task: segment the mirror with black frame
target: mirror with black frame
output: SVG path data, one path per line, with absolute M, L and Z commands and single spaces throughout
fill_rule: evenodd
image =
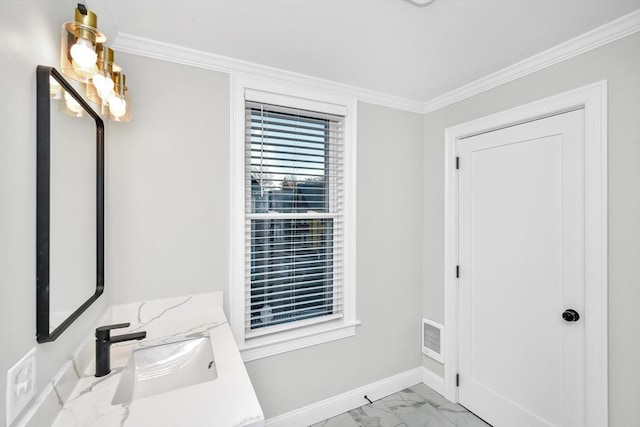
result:
M 37 258 L 36 284 L 37 290 L 37 342 L 52 342 L 103 293 L 104 285 L 104 123 L 100 117 L 74 88 L 55 68 L 39 65 L 37 69 Z

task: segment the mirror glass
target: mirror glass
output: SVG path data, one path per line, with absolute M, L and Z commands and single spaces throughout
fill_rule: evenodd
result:
M 100 117 L 69 83 L 54 68 L 38 66 L 38 186 L 37 215 L 38 221 L 37 240 L 38 244 L 37 271 L 38 306 L 37 311 L 37 337 L 39 342 L 53 341 L 103 292 L 103 145 L 104 127 Z
M 95 122 L 69 94 L 61 87 L 61 100 L 52 99 L 52 107 L 57 107 L 58 111 L 52 110 L 50 116 L 50 225 L 49 274 L 50 310 L 50 331 L 55 329 L 95 292 L 96 259 L 95 255 L 96 241 L 96 167 Z

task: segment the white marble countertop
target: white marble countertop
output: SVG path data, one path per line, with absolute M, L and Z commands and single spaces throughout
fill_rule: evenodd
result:
M 143 398 L 139 398 L 128 404 L 111 405 L 113 397 L 132 349 L 137 345 L 137 341 L 114 344 L 111 349 L 111 374 L 100 378 L 95 377 L 95 362 L 90 364 L 64 405 L 53 427 L 126 426 L 192 426 L 223 427 L 244 426 L 263 427 L 264 417 L 222 308 L 222 293 L 212 293 L 110 307 L 110 311 L 104 318 L 104 324 L 130 322 L 130 328 L 112 330 L 112 336 L 139 331 L 147 331 L 147 338 L 141 342 L 168 337 L 208 333 L 210 338 L 218 377 L 214 380 Z

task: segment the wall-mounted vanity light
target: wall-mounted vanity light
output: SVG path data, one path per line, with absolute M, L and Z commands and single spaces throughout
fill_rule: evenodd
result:
M 115 51 L 104 44 L 108 38 L 97 29 L 97 17 L 95 13 L 89 10 L 81 3 L 75 10 L 75 21 L 64 23 L 62 29 L 61 56 L 61 71 L 66 76 L 85 85 L 85 94 L 88 99 L 97 106 L 96 110 L 113 120 L 126 122 L 131 120 L 131 103 L 129 97 L 128 89 L 124 83 L 122 69 L 114 61 Z M 78 109 L 68 103 L 60 109 L 71 115 Z M 63 94 L 60 100 L 65 99 Z
M 111 120 L 118 121 L 131 121 L 131 103 L 129 99 L 128 89 L 125 84 L 122 68 L 114 62 L 114 50 L 105 46 L 100 46 L 98 52 L 97 72 L 93 75 L 91 83 L 87 85 L 87 98 L 101 108 L 97 109 L 104 115 L 108 115 Z
M 97 71 L 97 58 L 96 45 L 106 42 L 106 36 L 97 29 L 97 18 L 96 14 L 90 11 L 83 4 L 79 4 L 75 11 L 75 21 L 63 24 L 62 32 L 61 51 L 61 70 L 64 75 L 72 79 L 86 83 L 90 81 L 92 77 Z
M 114 82 L 113 73 L 123 71 L 114 61 L 115 54 L 113 49 L 103 45 L 99 45 L 97 57 L 97 69 L 92 78 L 91 84 L 88 84 L 87 93 L 89 100 L 97 104 L 108 106 L 108 102 L 111 97 L 115 95 L 114 88 Z
M 114 89 L 115 94 L 109 99 L 109 118 L 112 120 L 126 122 L 131 121 L 131 101 L 126 83 L 126 75 L 120 71 L 113 74 L 115 78 Z

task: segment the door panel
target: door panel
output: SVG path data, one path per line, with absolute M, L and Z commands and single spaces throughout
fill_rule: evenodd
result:
M 584 111 L 579 110 L 464 139 L 459 142 L 460 167 L 459 176 L 459 250 L 460 374 L 459 402 L 497 427 L 522 426 L 583 426 L 584 354 L 584 321 L 566 323 L 561 316 L 564 310 L 570 308 L 582 313 L 584 302 Z

